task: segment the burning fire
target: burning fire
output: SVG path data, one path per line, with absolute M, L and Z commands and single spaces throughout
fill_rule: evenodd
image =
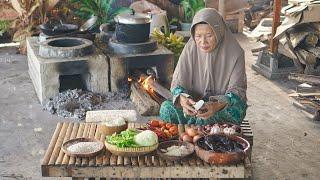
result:
M 128 78 L 128 82 L 132 82 L 133 79 L 129 77 Z
M 149 92 L 153 93 L 154 91 L 152 87 L 150 87 L 150 83 L 155 80 L 151 75 L 149 76 L 145 79 L 144 80 L 140 77 L 139 81 L 138 81 L 145 90 Z

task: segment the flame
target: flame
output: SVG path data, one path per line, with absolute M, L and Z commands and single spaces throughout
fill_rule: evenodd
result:
M 153 93 L 154 91 L 150 86 L 150 84 L 153 80 L 154 82 L 154 80 L 151 75 L 146 78 L 147 79 L 142 80 L 141 76 L 138 82 L 141 83 L 142 86 L 146 91 L 151 92 Z
M 128 82 L 132 82 L 133 79 L 129 77 L 128 78 Z

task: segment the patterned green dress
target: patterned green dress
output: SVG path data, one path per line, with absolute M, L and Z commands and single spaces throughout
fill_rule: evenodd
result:
M 246 114 L 247 105 L 245 101 L 244 101 L 237 95 L 231 92 L 226 93 L 224 96 L 218 96 L 219 100 L 226 102 L 227 106 L 221 110 L 217 112 L 211 117 L 207 121 L 196 117 L 185 116 L 183 112 L 182 108 L 178 108 L 174 106 L 174 102 L 179 95 L 187 91 L 183 88 L 179 86 L 172 90 L 173 97 L 173 101 L 168 100 L 162 103 L 160 110 L 160 118 L 167 122 L 178 124 L 191 124 L 202 125 L 218 123 L 231 123 L 240 125 Z

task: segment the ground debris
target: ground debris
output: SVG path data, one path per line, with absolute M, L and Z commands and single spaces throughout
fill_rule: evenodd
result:
M 116 101 L 128 99 L 128 94 L 123 92 L 112 93 L 112 92 L 103 95 L 79 89 L 75 89 L 73 90 L 68 90 L 60 93 L 56 96 L 50 99 L 45 106 L 44 109 L 48 111 L 52 114 L 56 114 L 61 117 L 68 118 L 74 118 L 82 120 L 84 119 L 87 111 L 105 109 L 105 104 L 110 101 Z

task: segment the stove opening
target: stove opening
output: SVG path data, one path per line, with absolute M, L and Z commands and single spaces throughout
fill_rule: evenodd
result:
M 87 90 L 87 89 L 84 78 L 83 77 L 81 74 L 77 74 L 75 75 L 60 75 L 59 78 L 60 85 L 59 90 L 59 92 L 61 92 L 65 91 L 69 89 L 78 89 Z
M 76 39 L 57 39 L 59 40 L 54 40 L 48 43 L 48 45 L 55 47 L 71 47 L 78 46 L 84 44 L 84 42 L 80 40 Z

